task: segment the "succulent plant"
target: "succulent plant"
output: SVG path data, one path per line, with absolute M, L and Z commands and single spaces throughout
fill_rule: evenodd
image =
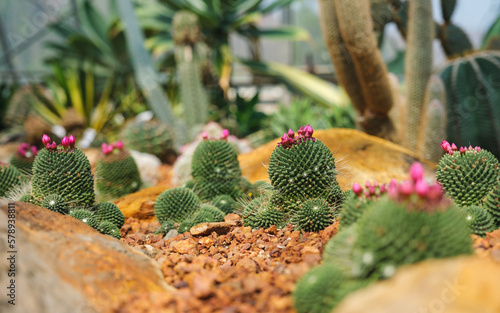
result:
M 356 224 L 341 228 L 337 234 L 331 239 L 327 242 L 323 251 L 323 262 L 336 265 L 336 267 L 340 269 L 348 276 L 352 276 L 353 272 L 353 247 L 356 240 L 357 232 L 356 228 Z
M 474 205 L 473 206 L 467 207 L 462 210 L 465 216 L 466 222 L 472 234 L 476 234 L 476 235 L 484 237 L 486 233 L 490 232 L 496 229 L 495 224 L 491 216 L 483 207 Z
M 298 209 L 297 210 L 292 218 L 294 222 L 298 229 L 303 230 L 307 232 L 316 232 L 322 230 L 333 223 L 336 213 L 336 209 L 329 206 L 328 202 L 325 199 L 319 198 L 305 201 L 298 205 Z
M 212 204 L 226 214 L 229 214 L 234 212 L 237 206 L 237 203 L 231 196 L 227 195 L 220 195 L 215 197 L 214 197 L 212 201 Z
M 30 194 L 23 194 L 19 199 L 18 201 L 32 204 L 36 204 L 36 202 L 32 195 Z
M 160 234 L 161 234 L 164 236 L 171 230 L 175 228 L 175 226 L 174 222 L 170 221 L 167 221 L 163 223 L 156 229 L 154 233 L 155 235 Z
M 12 156 L 9 162 L 12 166 L 14 166 L 19 169 L 20 172 L 25 175 L 31 176 L 32 172 L 32 167 L 34 159 L 38 152 L 37 146 L 32 146 L 28 143 L 22 143 L 18 148 L 17 152 Z
M 124 215 L 118 207 L 118 206 L 113 203 L 109 202 L 104 202 L 99 204 L 94 207 L 95 212 L 95 216 L 99 222 L 108 221 L 113 223 L 116 227 L 120 229 L 123 225 L 125 221 Z
M 123 150 L 123 145 L 120 141 L 114 144 L 108 145 L 104 143 L 102 145 L 102 151 L 105 156 L 98 160 L 96 168 L 96 188 L 99 194 L 101 200 L 107 200 L 120 197 L 137 191 L 141 188 L 142 182 L 138 168 L 135 161 L 128 151 Z
M 326 198 L 332 193 L 338 194 L 338 189 L 336 189 L 336 173 L 335 160 L 329 149 L 320 141 L 312 137 L 313 131 L 309 125 L 304 128 L 302 126 L 297 135 L 290 129 L 287 134 L 284 133 L 278 146 L 273 150 L 269 164 L 268 171 L 270 180 L 273 187 L 279 194 L 287 209 L 292 208 L 298 204 L 309 199 L 322 197 Z M 332 196 L 329 201 L 337 201 Z
M 491 216 L 493 220 L 496 227 L 499 228 L 500 226 L 500 183 L 497 183 L 491 190 L 488 194 L 484 200 L 483 207 Z
M 437 167 L 436 174 L 437 179 L 450 197 L 461 207 L 479 204 L 486 197 L 489 192 L 500 180 L 500 175 L 499 162 L 492 153 L 478 147 L 472 148 L 471 146 L 458 148 L 455 144 L 450 145 L 447 141 L 443 141 L 442 146 L 447 153 L 441 159 Z
M 104 221 L 99 223 L 97 230 L 102 234 L 108 235 L 112 237 L 117 239 L 121 239 L 121 235 L 120 231 L 116 225 L 109 221 Z
M 249 202 L 244 208 L 241 214 L 243 218 L 243 222 L 244 226 L 249 226 L 255 229 L 264 228 L 268 228 L 273 225 L 275 225 L 278 227 L 282 227 L 285 222 L 285 215 L 271 200 L 271 195 L 261 195 L 254 199 Z
M 16 185 L 20 184 L 21 182 L 22 173 L 15 167 L 9 164 L 0 162 L 0 198 L 6 195 L 8 191 L 12 189 Z
M 98 230 L 99 225 L 99 221 L 96 217 L 93 212 L 87 209 L 74 209 L 69 212 L 69 215 L 87 224 L 93 228 Z
M 46 147 L 39 152 L 36 157 L 33 166 L 33 172 L 32 183 L 33 197 L 36 199 L 42 199 L 51 194 L 59 194 L 70 207 L 89 206 L 93 205 L 95 200 L 94 187 L 94 181 L 89 160 L 81 150 L 75 147 L 75 141 L 73 136 L 62 138 L 62 145 L 57 146 L 54 141 L 50 144 L 50 138 L 44 134 L 42 141 Z
M 171 129 L 165 124 L 156 120 L 151 120 L 149 121 L 133 122 L 126 125 L 121 134 L 125 145 L 131 147 L 135 150 L 155 155 L 164 163 L 173 163 L 175 156 L 175 152 L 173 144 L 173 134 Z
M 181 234 L 186 233 L 184 232 L 189 232 L 192 227 L 196 225 L 196 224 L 193 220 L 189 219 L 187 219 L 185 220 L 179 224 L 178 229 L 178 233 Z
M 367 207 L 382 195 L 386 193 L 387 189 L 387 185 L 383 184 L 379 184 L 376 182 L 370 183 L 372 182 L 367 181 L 365 185 L 366 189 L 364 190 L 358 183 L 354 183 L 351 193 L 347 194 L 346 199 L 343 203 L 342 207 L 340 211 L 340 227 L 347 227 L 356 222 L 359 218 L 365 211 Z
M 224 221 L 224 219 L 225 213 L 216 207 L 212 205 L 208 204 L 204 204 L 206 205 L 202 205 L 200 209 L 194 214 L 193 219 L 193 220 L 195 224 L 204 223 L 219 222 Z
M 200 201 L 196 194 L 190 189 L 183 187 L 177 187 L 168 189 L 160 194 L 157 198 L 155 204 L 155 214 L 161 225 L 167 221 L 180 222 L 189 217 L 200 207 Z
M 237 153 L 234 147 L 224 139 L 229 135 L 227 134 L 219 140 L 207 138 L 198 145 L 193 155 L 192 162 L 192 174 L 195 185 L 195 189 L 198 193 L 199 197 L 204 200 L 210 200 L 218 195 L 227 194 L 233 195 L 238 188 L 238 184 L 241 176 L 241 171 L 237 157 Z
M 61 195 L 57 194 L 50 194 L 46 196 L 45 196 L 41 202 L 41 207 L 49 209 L 49 210 L 63 214 L 67 214 L 69 210 L 68 205 L 64 200 L 64 199 Z

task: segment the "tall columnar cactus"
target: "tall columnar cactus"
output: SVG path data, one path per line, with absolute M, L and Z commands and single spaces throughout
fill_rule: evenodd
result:
M 491 190 L 484 200 L 483 205 L 484 209 L 490 214 L 493 220 L 496 227 L 500 229 L 500 183 L 497 183 Z
M 103 157 L 99 159 L 96 168 L 96 188 L 101 200 L 107 200 L 120 197 L 137 191 L 141 188 L 142 182 L 138 168 L 135 161 L 128 151 L 124 150 L 122 142 L 121 141 L 110 145 L 103 143 L 102 146 Z
M 241 175 L 241 169 L 237 157 L 237 153 L 234 147 L 226 140 L 229 134 L 227 130 L 225 130 L 221 139 L 209 139 L 204 135 L 205 139 L 198 145 L 193 155 L 192 162 L 192 174 L 196 190 L 200 198 L 206 200 L 210 200 L 216 196 L 224 194 L 235 195 L 237 190 L 241 192 L 238 187 Z
M 200 202 L 196 194 L 190 189 L 182 187 L 168 189 L 160 194 L 157 198 L 155 204 L 155 214 L 161 225 L 167 221 L 180 222 L 193 215 L 200 206 Z
M 284 133 L 278 146 L 273 150 L 268 167 L 269 178 L 274 189 L 279 195 L 285 206 L 285 210 L 293 209 L 293 207 L 308 199 L 319 198 L 325 198 L 337 188 L 335 160 L 330 150 L 320 141 L 312 137 L 313 130 L 309 125 L 304 128 L 302 126 L 297 135 L 290 129 L 287 134 Z M 329 199 L 333 202 L 336 199 Z M 330 206 L 336 203 L 329 203 Z
M 208 114 L 208 96 L 202 82 L 202 62 L 203 56 L 199 55 L 207 52 L 201 39 L 202 36 L 197 15 L 188 11 L 178 11 L 174 16 L 172 23 L 172 36 L 174 40 L 175 48 L 175 57 L 179 79 L 180 91 L 180 95 L 187 123 L 192 132 L 196 131 L 196 126 L 200 126 L 206 122 Z
M 35 157 L 39 151 L 35 145 L 31 146 L 27 143 L 22 143 L 18 148 L 17 152 L 11 158 L 9 163 L 19 169 L 20 172 L 25 175 L 31 176 L 32 172 L 32 167 Z
M 50 144 L 50 138 L 44 134 L 42 140 L 45 146 L 38 154 L 35 159 L 33 166 L 33 171 L 32 186 L 33 196 L 37 201 L 41 201 L 47 196 L 51 194 L 56 194 L 60 195 L 69 207 L 77 207 L 81 206 L 88 207 L 94 204 L 95 199 L 94 188 L 94 180 L 92 175 L 90 162 L 82 151 L 75 147 L 75 140 L 73 136 L 63 138 L 62 144 L 58 146 L 54 141 Z
M 16 185 L 20 184 L 21 182 L 22 173 L 15 167 L 9 164 L 0 162 L 0 197 L 4 196 Z
M 138 151 L 155 155 L 163 162 L 172 164 L 175 159 L 175 154 L 172 130 L 165 124 L 156 120 L 151 120 L 149 121 L 133 122 L 128 124 L 121 133 L 121 136 L 126 146 Z
M 441 159 L 437 167 L 436 173 L 436 177 L 447 193 L 458 205 L 462 207 L 480 204 L 494 186 L 500 182 L 500 173 L 499 162 L 494 155 L 487 151 L 478 147 L 472 148 L 471 146 L 458 149 L 455 144 L 450 145 L 447 141 L 443 141 L 442 147 L 447 153 Z

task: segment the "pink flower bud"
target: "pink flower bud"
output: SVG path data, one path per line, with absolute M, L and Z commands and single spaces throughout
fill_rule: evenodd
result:
M 69 146 L 69 139 L 65 136 L 64 136 L 61 142 L 63 147 L 64 147 L 64 149 L 68 148 Z
M 307 125 L 304 129 L 305 137 L 311 137 L 313 133 L 313 130 L 311 126 L 309 125 L 311 124 Z
M 304 135 L 304 128 L 302 125 L 297 132 L 298 132 L 299 137 L 303 137 Z
M 448 153 L 449 155 L 453 155 L 454 151 L 450 149 L 449 151 L 448 149 Z
M 474 150 L 474 148 L 470 145 L 469 144 L 468 150 Z
M 399 193 L 405 196 L 409 196 L 413 191 L 413 186 L 412 182 L 408 181 L 404 181 L 399 187 Z
M 123 148 L 123 143 L 122 141 L 118 141 L 117 143 L 116 141 L 115 147 L 120 150 L 124 149 Z
M 48 146 L 46 145 L 50 144 L 50 140 L 51 140 L 49 136 L 45 134 L 42 137 L 42 144 L 43 142 L 44 146 Z
M 225 128 L 222 132 L 221 139 L 227 139 L 229 135 L 229 131 L 226 129 Z
M 477 146 L 474 148 L 476 152 L 478 152 L 482 149 L 478 146 Z
M 293 131 L 289 128 L 289 129 L 287 134 L 289 138 L 293 139 L 295 135 Z
M 429 190 L 429 186 L 427 184 L 424 180 L 420 180 L 416 182 L 415 186 L 415 190 L 418 195 L 423 198 L 425 198 L 428 194 Z
M 108 149 L 108 145 L 106 143 L 102 143 L 101 145 L 101 149 L 104 154 L 107 154 Z
M 441 185 L 436 183 L 436 184 L 433 185 L 429 187 L 429 189 L 427 193 L 427 198 L 431 200 L 437 199 L 442 196 L 443 193 Z
M 454 144 L 456 143 L 452 143 L 451 148 L 452 151 L 457 151 L 458 149 L 456 145 Z
M 365 183 L 365 187 L 368 188 L 373 185 L 371 183 L 371 182 L 367 180 Z
M 50 149 L 55 150 L 57 147 L 57 145 L 55 141 L 54 140 L 50 146 Z
M 31 146 L 31 150 L 34 156 L 36 156 L 38 152 L 38 150 L 36 146 Z
M 114 149 L 112 145 L 108 145 L 107 150 L 105 154 L 109 154 L 113 152 Z
M 207 140 L 208 138 L 208 134 L 204 131 L 203 130 L 202 135 L 203 140 Z
M 414 162 L 411 167 L 410 170 L 410 175 L 413 181 L 416 182 L 422 179 L 423 177 L 424 169 L 422 165 L 418 162 Z
M 352 189 L 355 194 L 359 196 L 363 191 L 363 189 L 358 183 L 354 183 Z
M 450 143 L 445 140 L 443 140 L 442 144 L 441 142 L 441 147 L 444 151 L 448 152 L 451 148 Z
M 74 147 L 76 143 L 75 137 L 72 135 L 70 135 L 68 139 L 69 146 L 72 148 L 74 148 Z
M 462 155 L 463 154 L 467 151 L 467 148 L 464 147 L 460 147 L 459 151 Z
M 368 187 L 369 193 L 371 195 L 375 195 L 376 191 L 374 186 L 372 185 Z
M 383 185 L 380 185 L 379 191 L 381 194 L 386 192 L 387 190 L 387 188 L 385 184 L 381 184 Z

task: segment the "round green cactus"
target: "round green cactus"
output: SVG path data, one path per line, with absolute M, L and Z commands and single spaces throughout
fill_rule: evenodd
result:
M 195 224 L 204 223 L 219 222 L 224 221 L 224 219 L 225 213 L 219 209 L 215 206 L 207 204 L 201 206 L 201 207 L 196 213 L 193 217 L 193 220 Z
M 475 205 L 480 204 L 492 188 L 499 182 L 500 176 L 500 170 L 498 161 L 493 154 L 483 149 L 478 148 L 460 148 L 461 151 L 455 151 L 448 149 L 449 143 L 446 147 L 450 152 L 442 157 L 437 167 L 436 174 L 437 179 L 448 194 L 460 207 Z
M 56 148 L 55 143 L 53 148 L 49 149 L 45 148 L 40 151 L 36 157 L 33 166 L 33 174 L 32 183 L 33 195 L 35 199 L 44 199 L 47 195 L 56 193 L 59 194 L 68 205 L 72 207 L 87 206 L 92 206 L 95 200 L 94 187 L 94 181 L 89 160 L 81 150 L 76 148 L 65 149 L 61 147 Z
M 12 189 L 16 185 L 20 184 L 21 182 L 22 173 L 15 167 L 5 163 L 0 162 L 0 198 L 6 195 L 8 191 Z
M 176 188 L 171 188 L 163 192 L 157 197 L 154 208 L 155 208 L 155 214 L 159 222 L 162 224 L 167 221 L 181 222 L 186 218 L 192 215 L 200 206 L 200 200 L 192 190 L 184 187 L 178 187 Z
M 500 183 L 497 183 L 491 190 L 488 194 L 484 200 L 483 206 L 486 211 L 490 214 L 496 227 L 500 227 Z
M 281 143 L 273 150 L 270 160 L 268 170 L 270 181 L 275 190 L 279 192 L 286 206 L 292 206 L 308 199 L 323 197 L 327 197 L 333 189 L 336 179 L 336 171 L 335 160 L 330 150 L 322 142 L 311 137 L 312 133 L 312 127 L 309 135 L 300 137 L 302 132 L 299 129 L 299 137 L 296 137 L 290 129 L 289 135 L 284 134 Z
M 224 140 L 204 140 L 198 146 L 193 154 L 192 163 L 192 175 L 201 199 L 209 200 L 218 195 L 225 194 L 232 194 L 238 187 L 241 175 L 241 171 L 237 157 L 237 153 L 233 145 Z
M 87 209 L 77 209 L 69 211 L 69 215 L 87 224 L 93 228 L 97 230 L 99 225 L 99 221 L 96 217 L 93 212 Z
M 237 203 L 231 196 L 227 195 L 221 195 L 214 197 L 212 201 L 212 204 L 218 208 L 223 212 L 227 214 L 233 213 L 237 206 Z
M 32 204 L 36 204 L 36 202 L 32 195 L 30 194 L 25 194 L 21 196 L 18 201 Z
M 187 219 L 185 220 L 179 224 L 178 229 L 178 233 L 181 234 L 186 233 L 184 232 L 189 232 L 192 227 L 196 225 L 196 224 L 193 220 L 189 219 Z
M 491 232 L 496 229 L 494 222 L 491 216 L 483 207 L 479 206 L 471 206 L 464 209 L 464 213 L 467 225 L 472 233 L 484 237 L 486 233 Z
M 68 205 L 64 200 L 64 199 L 61 195 L 57 194 L 50 194 L 43 198 L 41 202 L 41 207 L 49 209 L 49 210 L 63 214 L 67 214 L 69 210 Z
M 333 208 L 329 206 L 328 202 L 324 199 L 319 198 L 305 201 L 298 206 L 298 210 L 294 214 L 294 216 L 292 220 L 294 220 L 297 228 L 305 231 L 316 232 L 324 229 L 333 223 L 334 217 L 336 212 Z
M 327 242 L 323 251 L 323 259 L 324 263 L 334 264 L 346 274 L 346 275 L 351 276 L 353 271 L 353 247 L 356 240 L 357 233 L 356 229 L 356 225 L 352 225 L 346 226 L 339 230 L 337 234 Z
M 162 223 L 154 233 L 155 235 L 160 234 L 161 234 L 164 236 L 171 230 L 175 228 L 174 226 L 175 226 L 174 222 L 170 221 L 165 221 L 167 222 Z
M 279 228 L 283 226 L 285 222 L 285 215 L 283 211 L 273 204 L 269 195 L 262 195 L 250 201 L 245 207 L 242 213 L 243 221 L 244 226 L 249 226 L 255 229 L 264 228 L 268 228 L 273 225 L 275 225 Z
M 334 265 L 326 263 L 310 269 L 298 282 L 292 295 L 294 306 L 298 313 L 330 313 L 335 306 L 339 302 L 338 291 L 342 285 L 347 279 L 343 273 Z
M 118 206 L 113 203 L 109 202 L 104 202 L 95 206 L 95 216 L 99 222 L 105 221 L 109 221 L 113 223 L 116 227 L 120 229 L 123 225 L 125 221 L 124 215 L 118 207 Z
M 97 228 L 97 229 L 101 234 L 108 235 L 117 239 L 121 239 L 121 235 L 120 231 L 116 225 L 111 222 L 107 221 L 102 221 L 104 222 L 100 222 L 98 227 Z
M 96 188 L 100 196 L 100 200 L 118 198 L 137 191 L 141 188 L 142 182 L 138 168 L 136 163 L 132 156 L 126 151 L 116 151 L 117 153 L 112 152 L 104 155 L 104 157 L 99 160 L 96 166 Z
M 130 123 L 123 129 L 121 136 L 126 146 L 138 151 L 156 155 L 162 162 L 171 163 L 175 153 L 173 145 L 173 134 L 170 128 L 162 122 L 155 120 L 150 121 L 136 122 Z

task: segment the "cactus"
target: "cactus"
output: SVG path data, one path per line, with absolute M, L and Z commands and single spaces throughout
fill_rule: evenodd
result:
M 108 202 L 104 202 L 95 206 L 95 216 L 99 222 L 107 221 L 111 222 L 120 229 L 123 225 L 125 221 L 124 215 L 118 207 L 114 203 Z
M 440 32 L 440 38 L 443 49 L 446 54 L 448 58 L 452 59 L 457 57 L 461 57 L 465 56 L 473 51 L 473 47 L 468 37 L 462 29 L 457 26 L 450 23 L 442 25 Z
M 276 207 L 271 200 L 271 195 L 261 195 L 249 202 L 245 207 L 242 213 L 243 221 L 244 226 L 248 226 L 255 229 L 264 228 L 268 228 L 273 225 L 274 225 L 280 228 L 284 225 L 285 221 L 285 216 L 282 210 Z
M 214 197 L 212 201 L 212 204 L 226 214 L 228 214 L 233 213 L 237 206 L 237 203 L 231 196 L 227 195 L 220 195 L 215 197 Z
M 370 183 L 372 182 L 367 181 L 365 185 L 367 186 L 365 191 L 358 183 L 354 183 L 352 191 L 346 198 L 344 202 L 340 211 L 340 224 L 341 228 L 348 227 L 357 221 L 371 203 L 382 195 L 386 193 L 387 189 L 387 185 L 383 184 L 379 184 L 376 182 Z
M 194 213 L 193 220 L 195 224 L 204 223 L 219 222 L 224 221 L 224 219 L 225 213 L 213 205 L 205 204 L 206 205 L 202 205 L 200 209 L 195 214 Z
M 355 224 L 347 227 L 343 227 L 332 239 L 327 242 L 323 251 L 323 262 L 326 264 L 333 264 L 348 276 L 352 275 L 353 269 L 353 249 L 354 243 L 356 240 L 357 233 L 356 226 Z
M 330 150 L 320 141 L 312 137 L 313 131 L 310 126 L 306 126 L 305 130 L 301 127 L 297 137 L 290 128 L 288 134 L 283 134 L 282 140 L 273 151 L 270 160 L 268 170 L 270 180 L 273 187 L 279 194 L 286 206 L 285 210 L 289 210 L 301 202 L 309 199 L 322 197 L 326 198 L 335 187 L 336 179 L 336 171 L 335 160 Z
M 448 91 L 447 96 L 447 110 L 448 114 L 447 133 L 447 139 L 459 145 L 478 145 L 494 154 L 495 156 L 500 157 L 500 111 L 496 103 L 500 93 L 497 82 L 498 72 L 500 68 L 500 52 L 487 51 L 475 53 L 463 58 L 459 58 L 451 62 L 439 73 Z
M 99 221 L 95 216 L 93 212 L 87 209 L 77 209 L 69 211 L 69 215 L 87 224 L 91 227 L 95 229 L 98 229 L 99 225 Z
M 32 204 L 36 204 L 36 202 L 32 195 L 30 194 L 23 194 L 19 199 L 18 201 Z
M 63 214 L 67 214 L 69 210 L 68 208 L 68 204 L 67 204 L 62 196 L 58 194 L 50 194 L 46 196 L 45 196 L 43 200 L 41 202 L 41 207 L 49 209 L 49 210 Z
M 488 194 L 484 200 L 483 206 L 486 211 L 490 214 L 493 220 L 496 227 L 500 229 L 500 183 L 497 183 L 497 184 L 493 186 L 491 190 Z
M 456 0 L 441 0 L 442 15 L 445 22 L 448 23 L 450 22 L 452 14 L 453 14 L 456 4 Z
M 138 168 L 136 163 L 132 156 L 127 151 L 123 150 L 123 144 L 119 141 L 118 143 L 109 145 L 103 143 L 102 145 L 103 157 L 99 159 L 96 168 L 96 188 L 99 194 L 101 200 L 107 200 L 120 197 L 137 191 L 141 188 L 142 182 Z
M 4 196 L 15 186 L 21 183 L 22 173 L 15 167 L 6 163 L 0 162 L 0 197 Z
M 174 222 L 170 221 L 167 221 L 163 223 L 156 229 L 154 233 L 155 235 L 160 234 L 161 234 L 164 236 L 171 230 L 175 228 L 174 226 L 175 226 Z
M 178 229 L 178 233 L 181 234 L 186 233 L 184 232 L 189 232 L 192 227 L 196 225 L 196 224 L 193 220 L 189 219 L 187 219 L 185 220 L 179 224 Z
M 235 193 L 235 190 L 239 190 L 238 185 L 241 175 L 241 171 L 237 157 L 237 153 L 234 147 L 224 139 L 227 138 L 228 133 L 222 140 L 206 139 L 198 145 L 193 155 L 192 162 L 192 174 L 196 189 L 201 199 L 206 200 L 210 200 L 218 195 Z
M 152 120 L 148 121 L 134 122 L 128 124 L 123 130 L 121 134 L 124 143 L 127 147 L 131 147 L 135 150 L 155 155 L 164 163 L 173 163 L 175 156 L 175 151 L 173 145 L 173 131 L 165 124 L 156 120 Z
M 91 171 L 91 166 L 88 159 L 82 151 L 74 146 L 75 142 L 73 136 L 63 138 L 62 145 L 57 146 L 55 142 L 50 143 L 50 138 L 45 135 L 42 140 L 46 148 L 42 149 L 37 155 L 33 164 L 33 174 L 32 183 L 33 195 L 35 199 L 43 199 L 47 196 L 54 193 L 59 194 L 70 207 L 87 206 L 93 205 L 95 199 L 94 188 L 94 180 Z
M 491 216 L 483 207 L 474 205 L 473 206 L 467 207 L 463 209 L 467 225 L 469 228 L 472 234 L 476 234 L 476 235 L 484 237 L 486 233 L 490 232 L 496 229 L 495 224 Z
M 22 143 L 18 148 L 17 152 L 13 155 L 9 161 L 11 165 L 16 167 L 23 175 L 31 176 L 32 172 L 32 168 L 34 159 L 38 152 L 37 146 L 31 146 L 27 143 Z
M 478 147 L 474 148 L 470 147 L 468 148 L 462 147 L 458 149 L 455 144 L 451 145 L 445 140 L 442 144 L 443 149 L 447 152 L 441 159 L 436 170 L 436 178 L 441 184 L 449 196 L 461 207 L 480 204 L 490 191 L 500 180 L 500 175 L 499 162 L 492 153 Z
M 121 235 L 120 231 L 116 225 L 109 221 L 104 221 L 100 223 L 97 229 L 101 234 L 109 235 L 110 236 L 117 239 L 121 239 Z
M 292 218 L 297 226 L 297 228 L 303 230 L 307 232 L 317 232 L 324 229 L 333 223 L 336 212 L 333 208 L 329 206 L 327 200 L 319 198 L 321 199 L 313 199 L 305 201 L 298 206 L 298 210 Z
M 192 215 L 200 206 L 200 201 L 194 192 L 188 188 L 180 187 L 175 188 L 171 188 L 163 192 L 157 197 L 154 208 L 156 217 L 161 224 L 168 221 L 181 222 L 186 218 Z

